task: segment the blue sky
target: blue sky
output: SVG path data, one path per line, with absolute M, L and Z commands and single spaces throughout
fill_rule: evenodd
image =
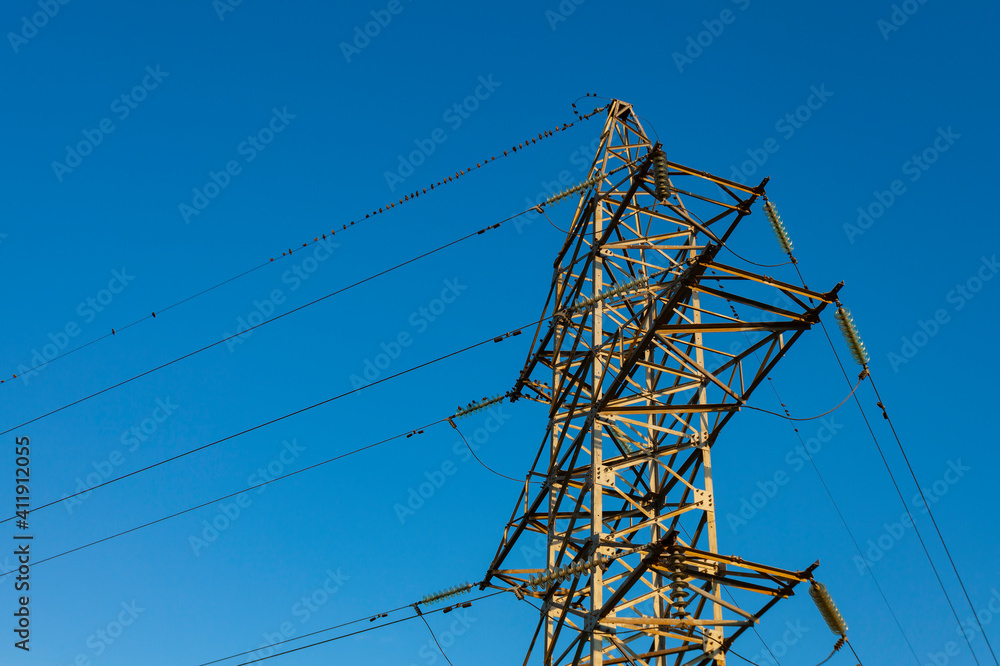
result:
M 674 161 L 754 184 L 765 176 L 794 242 L 809 287 L 824 291 L 839 283 L 872 355 L 874 377 L 992 644 L 1000 648 L 1000 566 L 997 559 L 995 385 L 1000 236 L 986 200 L 996 153 L 996 7 L 991 4 L 719 1 L 688 6 L 570 0 L 479 5 L 401 1 L 366 3 L 192 1 L 151 3 L 15 0 L 0 11 L 4 114 L 0 265 L 4 274 L 0 430 L 8 428 L 126 379 L 521 211 L 563 178 L 582 179 L 602 121 L 597 117 L 282 259 L 286 251 L 574 118 L 570 103 L 588 93 L 630 101 Z M 232 499 L 43 564 L 31 571 L 31 652 L 14 648 L 15 581 L 0 579 L 4 664 L 196 664 L 381 612 L 485 574 L 519 489 L 470 460 L 450 426 L 440 425 Z M 532 322 L 540 316 L 562 234 L 538 216 L 526 216 L 4 436 L 2 513 L 14 513 L 14 435 L 31 439 L 31 501 L 35 507 Z M 746 410 L 729 425 L 715 457 L 721 551 L 796 570 L 814 561 L 847 619 L 852 641 L 865 663 L 974 664 L 858 411 L 850 402 L 828 420 L 798 426 L 869 563 L 860 559 L 787 422 Z M 39 560 L 443 418 L 458 405 L 509 389 L 530 350 L 523 335 L 422 368 L 31 516 L 32 556 Z M 524 657 L 537 612 L 502 595 L 455 614 L 428 617 L 453 663 L 505 664 Z M 443 663 L 422 623 L 412 620 L 264 663 Z M 807 334 L 772 376 L 793 415 L 818 414 L 838 403 L 848 390 L 821 330 Z M 490 465 L 511 477 L 524 474 L 544 431 L 544 410 L 523 401 L 461 422 Z M 834 641 L 804 594 L 768 613 L 758 632 L 782 663 L 817 663 Z M 917 492 L 867 384 L 859 394 L 908 503 Z M 971 615 L 926 514 L 910 506 L 962 620 Z M 783 258 L 759 215 L 735 237 L 745 256 L 775 264 Z M 741 655 L 768 664 L 760 639 L 750 634 L 735 645 Z M 874 573 L 919 658 L 913 659 L 870 575 Z M 265 262 L 261 269 L 169 310 L 169 305 Z M 112 332 L 117 333 L 31 372 L 38 361 Z M 435 487 L 412 514 L 399 509 L 427 483 Z M 982 664 L 992 661 L 979 636 L 972 642 Z M 773 394 L 760 390 L 757 405 L 777 409 Z M 7 521 L 0 539 L 22 533 Z M 572 212 L 554 207 L 557 224 Z

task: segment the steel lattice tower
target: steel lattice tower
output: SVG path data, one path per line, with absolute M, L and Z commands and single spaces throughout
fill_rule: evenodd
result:
M 630 105 L 616 100 L 609 107 L 598 150 L 566 240 L 558 256 L 545 314 L 552 317 L 536 331 L 532 351 L 511 397 L 536 400 L 550 406 L 546 436 L 523 491 L 483 585 L 513 586 L 517 593 L 541 603 L 541 617 L 524 664 L 540 649 L 543 664 L 724 664 L 731 643 L 812 572 L 783 570 L 719 554 L 712 472 L 712 452 L 722 430 L 793 343 L 814 324 L 839 287 L 824 295 L 720 262 L 718 256 L 767 183 L 752 188 L 668 161 L 658 146 L 651 144 Z M 547 570 L 510 568 L 516 543 L 539 533 L 547 535 Z M 736 605 L 722 590 L 736 591 L 744 603 Z

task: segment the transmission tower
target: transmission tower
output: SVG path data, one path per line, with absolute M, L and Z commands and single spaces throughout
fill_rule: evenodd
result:
M 524 487 L 483 585 L 501 585 L 538 604 L 542 612 L 524 664 L 540 652 L 542 664 L 676 664 L 724 664 L 732 642 L 803 581 L 811 580 L 815 564 L 801 571 L 784 570 L 719 553 L 711 457 L 722 430 L 796 340 L 815 323 L 841 286 L 821 294 L 723 263 L 718 257 L 768 182 L 749 187 L 668 161 L 658 144 L 652 145 L 630 104 L 614 100 L 609 107 L 600 146 L 580 194 L 569 233 L 558 255 L 545 313 L 552 318 L 536 330 L 531 353 L 511 396 L 549 405 L 549 422 L 542 446 Z M 546 569 L 527 569 L 510 559 L 520 541 L 546 534 Z

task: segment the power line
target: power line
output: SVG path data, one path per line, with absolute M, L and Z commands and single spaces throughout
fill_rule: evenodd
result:
M 856 393 L 857 386 L 854 386 L 849 397 L 853 396 L 855 401 L 858 406 L 867 427 L 872 437 L 874 443 L 895 490 L 913 527 L 918 540 L 933 571 L 950 609 L 957 623 L 961 626 L 961 622 L 948 592 L 928 550 L 916 522 L 913 517 L 898 485 L 871 425 Z M 819 322 L 826 338 L 834 354 L 838 364 L 846 381 L 851 385 L 851 381 L 841 360 L 834 344 L 822 320 Z M 973 614 L 976 615 L 975 610 L 969 597 L 963 582 L 956 568 L 945 543 L 943 537 L 937 527 L 936 521 L 932 520 L 940 538 L 961 586 L 971 609 L 973 610 Z M 793 255 L 789 244 L 786 251 L 797 274 L 800 282 L 805 289 L 809 289 Z M 926 506 L 930 510 L 922 491 L 918 483 L 900 442 L 898 436 L 896 437 L 897 442 L 910 470 L 910 474 L 918 488 Z M 878 398 L 878 393 L 871 376 L 871 374 L 866 362 L 860 361 L 864 366 L 864 370 L 860 376 L 858 384 L 867 376 L 872 383 L 872 385 Z M 977 656 L 965 631 L 962 631 L 963 638 L 965 639 L 975 662 L 979 664 Z M 824 481 L 823 485 L 826 489 L 829 496 L 842 520 L 844 520 Z M 860 556 L 861 552 L 860 549 L 852 533 L 851 537 Z M 888 416 L 879 397 L 879 406 L 882 408 L 887 420 Z M 992 646 L 989 646 L 991 654 L 994 658 L 995 663 L 997 663 L 996 657 L 993 653 Z M 917 658 L 912 646 L 909 646 L 915 658 Z M 814 462 L 813 466 L 819 476 L 819 471 Z M 869 567 L 868 567 L 870 573 L 872 573 L 873 581 L 875 578 Z M 892 428 L 893 434 L 896 435 L 894 427 Z M 847 526 L 846 521 L 844 521 L 845 529 Z M 851 646 L 852 652 L 854 652 L 853 646 Z M 982 627 L 980 623 L 980 629 L 982 632 Z M 879 585 L 879 590 L 881 593 L 881 588 Z M 900 623 L 896 619 L 897 625 Z M 906 639 L 908 646 L 909 641 Z M 978 615 L 976 619 L 978 623 Z M 885 598 L 883 593 L 883 600 Z M 904 632 L 904 639 L 906 638 Z M 822 478 L 820 474 L 821 482 Z M 850 533 L 849 527 L 848 532 Z M 900 630 L 902 631 L 901 625 Z M 987 644 L 989 645 L 988 639 Z
M 243 662 L 235 666 L 243 666 L 278 657 L 332 642 L 352 636 L 408 621 L 416 619 L 421 616 L 416 614 L 411 616 L 337 636 L 327 639 L 263 657 L 247 662 Z M 476 601 L 480 601 L 504 593 L 500 591 L 474 598 L 464 603 L 472 603 Z M 214 661 L 201 664 L 198 666 L 206 666 L 234 657 L 248 653 L 244 652 Z M 449 607 L 425 611 L 426 614 L 442 612 L 446 612 L 454 608 L 454 606 Z M 303 638 L 309 635 L 314 635 L 322 632 L 315 632 L 312 634 L 275 643 L 271 645 L 278 645 Z M 370 617 L 369 616 L 338 626 L 345 626 L 348 624 L 354 624 Z M 332 627 L 324 631 L 332 630 L 339 627 Z M 397 611 L 387 611 L 386 614 L 391 613 Z M 417 604 L 411 604 L 406 607 L 414 606 Z
M 413 606 L 418 615 L 425 625 L 430 633 L 435 644 L 443 656 L 450 666 L 454 666 L 448 657 L 436 636 L 423 614 L 420 610 L 418 605 L 414 604 Z
M 923 551 L 931 567 L 937 581 L 946 599 L 946 601 L 957 623 L 961 626 L 961 621 L 958 616 L 957 612 L 935 564 L 923 539 L 919 529 L 902 494 L 898 484 L 885 456 L 881 446 L 864 409 L 855 391 L 853 396 L 879 455 L 887 472 L 898 497 L 914 529 L 916 535 Z M 845 379 L 850 386 L 851 381 L 849 376 L 829 333 L 821 319 L 820 325 L 828 342 Z M 977 665 L 980 664 L 966 632 L 962 631 L 963 636 Z M 796 262 L 792 262 L 803 288 L 808 288 Z M 866 374 L 871 382 L 871 374 L 865 364 L 865 371 L 861 374 Z M 976 614 L 974 608 L 972 613 Z M 856 540 L 854 545 L 857 547 Z
M 947 604 L 956 620 L 960 626 L 960 619 L 925 543 L 916 522 L 909 509 L 888 463 L 884 453 L 857 395 L 856 393 L 853 397 L 861 412 L 862 416 L 897 495 L 913 527 L 922 549 L 931 567 L 937 581 L 946 599 Z M 850 382 L 849 378 L 826 328 L 821 320 L 820 324 L 833 351 L 846 380 Z M 975 662 L 980 664 L 967 636 L 962 632 Z
M 761 666 L 761 665 L 743 656 L 731 648 L 726 651 L 727 654 L 731 654 L 750 664 L 754 666 Z
M 43 559 L 32 562 L 33 567 L 38 565 L 119 537 L 191 512 L 196 510 L 272 483 L 327 464 L 403 437 L 408 437 L 414 434 L 419 434 L 417 430 L 404 432 L 368 445 L 347 452 L 326 460 L 248 487 L 243 489 L 214 499 L 123 531 L 88 543 Z M 441 419 L 420 428 L 420 432 L 427 428 L 447 420 Z M 0 573 L 0 578 L 7 575 L 18 572 L 14 570 Z
M 399 611 L 410 607 L 410 605 L 406 605 L 392 609 L 384 611 L 373 616 L 367 616 L 312 632 L 296 637 L 287 639 L 273 643 L 265 647 L 233 654 L 228 656 L 199 664 L 198 666 L 209 666 L 230 659 L 254 653 L 264 649 L 291 642 L 362 622 L 366 620 L 371 622 Z M 389 624 L 373 626 L 372 629 L 389 626 Z
M 834 508 L 845 530 L 848 534 L 859 556 L 864 559 L 863 553 L 841 510 L 803 439 L 799 430 L 793 422 L 809 420 L 805 419 L 793 418 L 782 399 L 771 377 L 767 375 L 766 379 L 779 404 L 785 413 L 783 417 L 789 421 L 806 457 L 817 476 L 827 496 Z M 893 608 L 884 592 L 873 571 L 867 569 L 885 605 L 905 642 L 918 665 L 920 661 Z M 849 398 L 856 395 L 856 391 L 862 381 L 859 377 L 858 383 L 854 385 L 848 397 L 838 405 L 836 409 L 843 405 Z M 739 320 L 739 316 L 733 303 L 727 299 L 734 316 Z M 723 290 L 722 281 L 717 280 L 719 288 Z M 783 415 L 765 410 L 760 410 L 779 416 Z M 749 336 L 744 332 L 744 336 L 750 345 Z
M 240 336 L 297 312 L 391 272 L 485 232 L 496 228 L 532 210 L 527 209 L 492 225 L 466 235 L 388 268 L 278 315 L 272 317 L 239 333 L 226 337 L 112 385 L 2 431 L 0 435 L 6 434 L 98 396 L 200 353 L 208 350 Z
M 135 320 L 121 327 L 113 327 L 110 333 L 106 333 L 28 369 L 20 373 L 23 375 L 37 370 L 55 361 L 70 355 L 106 338 L 114 336 L 148 319 L 157 318 L 157 312 L 161 314 L 198 297 L 267 266 L 275 260 L 265 262 L 182 299 L 164 308 L 152 311 L 150 314 Z M 11 380 L 0 380 L 0 385 Z M 18 374 L 14 373 L 12 378 L 17 378 Z
M 431 427 L 450 421 L 454 417 L 445 417 L 416 428 L 408 430 L 370 444 L 363 446 L 292 472 L 287 473 L 245 488 L 171 514 L 83 545 L 34 562 L 33 566 L 64 556 L 171 519 L 210 505 L 265 486 L 270 484 L 326 465 L 339 460 L 402 438 L 407 438 L 422 434 Z M 161 462 L 104 483 L 91 489 L 105 486 L 169 461 L 207 447 L 202 447 Z M 36 511 L 74 496 L 69 497 L 46 504 L 32 511 Z M 0 578 L 17 572 L 17 569 L 0 573 Z M 8 518 L 1 522 L 12 520 Z M 229 439 L 239 435 L 232 435 Z
M 851 651 L 858 663 L 858 666 L 863 666 L 863 662 L 858 655 L 850 641 L 845 640 L 845 642 L 851 650 Z
M 106 333 L 28 369 L 20 374 L 30 373 L 55 361 L 143 322 L 165 312 L 267 266 L 276 260 L 273 256 L 266 262 L 262 263 L 195 293 L 161 309 L 153 310 L 150 315 L 146 315 L 121 327 L 113 327 L 110 333 Z M 584 114 L 578 113 L 574 101 L 573 110 L 578 120 L 538 134 L 537 139 L 530 138 L 511 148 L 511 155 L 522 149 L 534 144 L 538 141 L 575 126 L 577 122 L 583 121 L 606 109 L 608 105 Z M 406 195 L 395 203 L 388 204 L 358 220 L 354 220 L 342 225 L 342 231 L 373 216 L 388 212 L 396 207 L 419 197 L 421 193 L 427 195 L 426 187 Z M 327 238 L 326 232 L 305 243 L 294 250 L 290 248 L 282 252 L 281 257 L 290 257 L 295 252 L 299 252 Z M 495 160 L 495 155 L 474 166 L 456 172 L 454 180 Z M 435 184 L 439 187 L 452 181 L 452 176 L 446 176 Z M 331 228 L 330 237 L 334 236 L 338 230 Z M 19 373 L 12 373 L 12 379 L 16 379 Z M 0 385 L 11 380 L 0 379 Z M 501 157 L 509 156 L 505 149 Z M 430 190 L 434 191 L 435 185 L 430 184 Z
M 231 335 L 110 386 L 95 392 L 0 432 L 0 435 L 6 434 L 93 398 L 190 357 L 224 343 L 294 313 L 323 301 L 430 255 L 501 226 L 537 208 L 533 206 L 490 225 L 442 245 L 334 291 L 288 311 L 265 320 L 238 333 Z M 602 176 L 607 177 L 629 166 L 633 161 L 622 165 Z M 550 198 L 561 198 L 569 194 L 570 189 Z
M 191 454 L 200 451 L 318 407 L 343 398 L 417 370 L 458 355 L 492 342 L 497 343 L 520 334 L 524 328 L 537 325 L 538 322 L 533 322 L 497 336 L 493 336 L 431 360 L 374 381 L 369 384 L 356 388 L 261 423 L 220 439 L 152 464 L 78 492 L 44 504 L 31 511 L 33 513 L 72 498 L 112 484 Z M 0 521 L 2 523 L 12 520 L 17 516 L 12 516 Z
M 464 435 L 455 423 L 453 419 L 449 418 L 448 421 L 460 436 L 477 462 L 483 467 L 492 473 L 500 477 L 519 483 L 525 483 L 525 479 L 519 479 L 505 475 L 493 469 L 484 463 L 475 452 L 473 448 Z M 533 483 L 537 483 L 542 484 L 542 482 L 530 482 Z
M 861 383 L 861 379 L 852 387 L 851 391 L 842 401 L 832 408 L 820 414 L 809 417 L 791 417 L 787 410 L 783 414 L 747 404 L 743 405 L 744 407 L 778 417 L 790 421 L 801 422 L 819 419 L 836 411 L 841 407 L 854 395 Z M 781 401 L 775 389 L 776 397 Z M 774 387 L 772 382 L 772 390 Z M 771 378 L 768 378 L 769 383 Z
M 999 663 L 971 600 L 966 587 L 954 561 L 940 529 L 919 483 L 894 426 L 876 386 L 873 378 L 869 377 L 879 405 L 888 423 L 914 483 L 918 489 L 923 504 L 927 511 L 936 532 L 939 538 L 969 606 L 987 645 L 994 662 Z M 966 633 L 963 628 L 962 633 Z
M 224 343 L 282 318 L 311 306 L 414 262 L 454 245 L 499 227 L 537 208 L 533 206 L 488 226 L 442 245 L 327 294 L 288 311 L 265 320 L 238 333 L 231 335 L 122 381 L 76 400 L 0 432 L 1 436 L 17 429 L 45 418 L 119 387 L 190 357 Z M 602 176 L 607 177 L 629 166 L 633 162 L 628 162 Z M 550 198 L 561 198 L 569 194 L 570 189 Z
M 802 445 L 802 449 L 815 472 L 822 486 L 860 557 L 864 558 L 863 553 L 838 504 L 811 454 L 809 452 L 797 428 L 795 428 L 796 435 Z M 880 595 L 916 662 L 920 665 L 920 661 L 895 612 L 888 600 L 881 586 L 870 567 L 866 567 Z M 781 399 L 774 384 L 769 377 L 768 381 L 772 388 L 779 403 L 784 404 Z

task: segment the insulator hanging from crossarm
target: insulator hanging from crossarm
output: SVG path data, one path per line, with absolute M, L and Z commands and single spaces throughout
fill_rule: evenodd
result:
M 454 416 L 456 418 L 461 418 L 483 410 L 494 404 L 495 404 L 510 396 L 509 392 L 489 398 L 485 398 L 481 401 L 476 401 L 469 403 L 465 408 L 459 407 Z
M 869 355 L 862 340 L 849 310 L 838 304 L 835 314 L 838 324 L 850 352 L 855 361 L 860 365 L 866 367 L 869 361 Z
M 763 206 L 765 214 L 768 219 L 777 238 L 782 251 L 791 256 L 793 249 L 793 245 L 791 240 L 776 208 L 769 200 L 765 199 Z
M 425 596 L 418 602 L 424 604 L 429 604 L 466 593 L 473 587 L 473 583 L 467 583 L 462 585 L 452 587 L 437 593 Z
M 603 180 L 607 176 L 599 170 L 594 176 L 567 189 L 550 196 L 545 200 L 544 204 L 553 204 L 558 202 L 574 193 L 587 189 Z
M 604 566 L 608 564 L 612 558 L 602 555 L 596 555 L 589 560 L 577 562 L 552 570 L 548 570 L 536 577 L 530 577 L 527 582 L 527 587 L 535 587 L 539 589 L 544 589 L 553 583 L 594 570 L 597 566 Z
M 654 188 L 654 192 L 657 199 L 664 201 L 669 198 L 670 194 L 668 175 L 668 164 L 666 155 L 662 150 L 658 150 L 653 153 L 652 158 Z
M 830 629 L 835 635 L 846 636 L 848 628 L 846 622 L 834 602 L 825 585 L 814 580 L 810 580 L 810 584 L 809 593 L 824 620 Z
M 644 277 L 640 277 L 630 281 L 622 283 L 595 296 L 582 299 L 573 305 L 568 311 L 572 313 L 587 309 L 596 303 L 619 295 L 629 291 L 641 289 L 647 287 L 650 281 L 667 272 L 665 269 L 656 272 Z

